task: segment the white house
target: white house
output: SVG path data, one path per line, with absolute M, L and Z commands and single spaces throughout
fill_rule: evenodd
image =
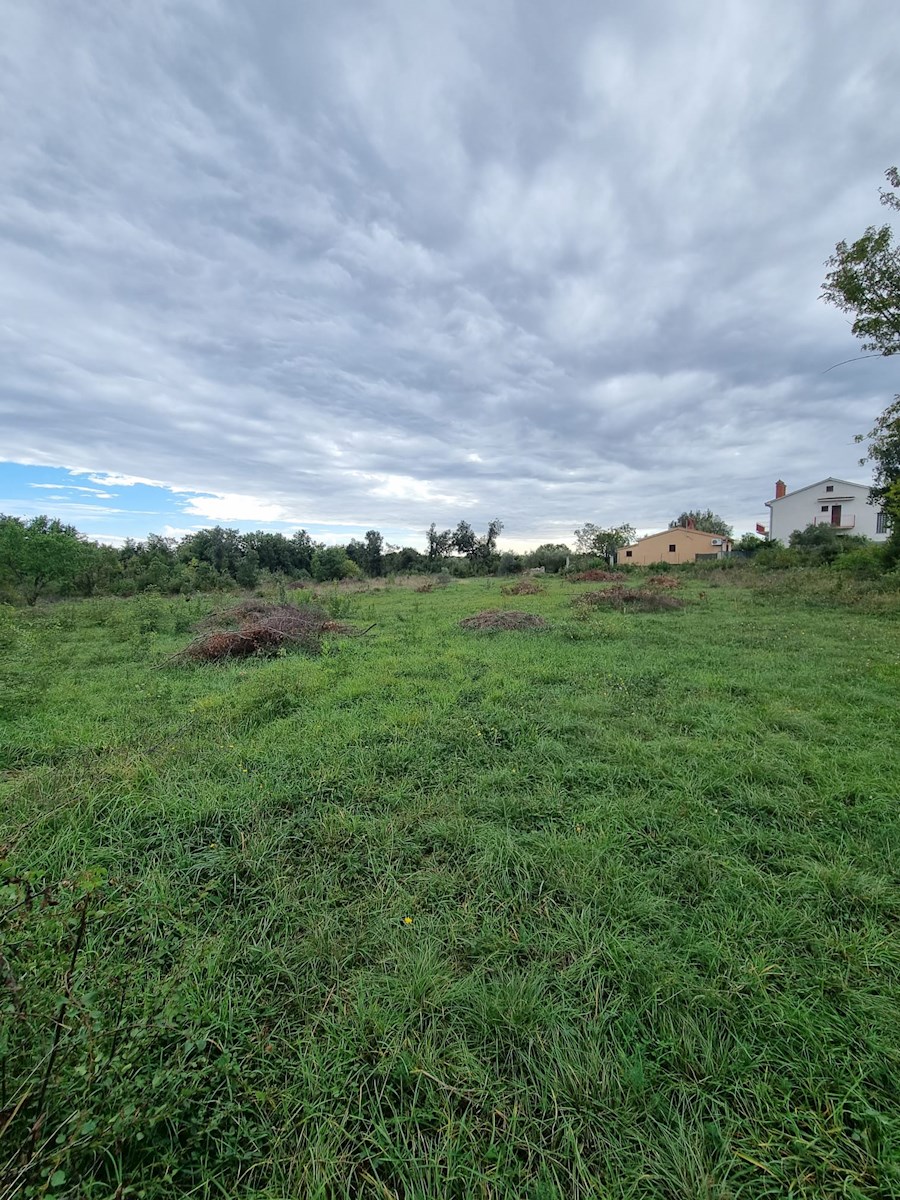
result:
M 868 503 L 870 487 L 833 477 L 821 481 L 790 492 L 782 480 L 776 482 L 774 499 L 765 502 L 770 511 L 769 537 L 787 543 L 792 532 L 806 528 L 810 524 L 827 524 L 840 533 L 861 535 L 876 541 L 885 541 L 889 534 L 889 527 L 884 514 Z

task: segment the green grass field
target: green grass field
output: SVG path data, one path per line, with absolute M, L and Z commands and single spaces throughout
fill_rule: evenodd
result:
M 900 1197 L 900 733 L 900 626 L 891 620 L 740 587 L 687 583 L 682 612 L 576 614 L 569 599 L 587 587 L 551 580 L 544 596 L 501 597 L 498 581 L 472 580 L 424 595 L 399 587 L 335 598 L 334 611 L 370 630 L 364 637 L 326 640 L 322 653 L 194 667 L 163 665 L 217 600 L 140 598 L 50 605 L 0 619 L 2 882 L 0 889 L 0 1197 L 325 1197 L 330 1199 Z M 473 634 L 457 628 L 460 618 L 492 606 L 544 614 L 546 631 Z

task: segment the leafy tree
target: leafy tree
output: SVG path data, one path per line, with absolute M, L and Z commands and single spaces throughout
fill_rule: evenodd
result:
M 894 243 L 892 226 L 886 224 L 878 228 L 871 226 L 854 243 L 840 242 L 826 264 L 830 268 L 823 286 L 822 298 L 842 311 L 853 315 L 852 333 L 861 340 L 864 350 L 885 357 L 900 353 L 900 245 Z M 894 485 L 900 480 L 900 395 L 896 395 L 868 433 L 857 437 L 857 442 L 868 441 L 868 452 L 861 462 L 873 464 L 874 483 L 869 502 L 883 508 L 892 521 L 892 541 L 900 553 L 900 505 Z M 900 194 L 880 189 L 881 204 L 895 211 L 900 211 Z M 894 166 L 884 173 L 892 188 L 900 188 L 900 171 Z
M 20 592 L 28 605 L 34 605 L 41 594 L 51 585 L 61 590 L 71 589 L 90 552 L 80 534 L 71 526 L 45 516 L 38 516 L 27 522 L 15 517 L 0 515 L 0 578 L 13 583 Z
M 900 246 L 894 244 L 892 226 L 886 224 L 878 228 L 870 225 L 854 243 L 839 242 L 826 264 L 830 269 L 823 286 L 822 298 L 844 312 L 853 314 L 852 333 L 862 341 L 863 349 L 887 356 L 900 352 Z M 880 189 L 881 204 L 900 212 L 900 196 L 895 192 Z M 892 187 L 900 188 L 900 172 L 893 166 L 884 173 Z
M 545 543 L 537 547 L 527 558 L 527 565 L 534 567 L 542 567 L 546 570 L 553 572 L 559 572 L 565 566 L 566 560 L 570 557 L 572 552 L 568 546 L 564 544 Z
M 497 539 L 503 528 L 503 522 L 495 518 L 490 521 L 485 535 L 475 539 L 475 543 L 468 556 L 473 565 L 480 568 L 488 569 L 496 555 Z
M 347 557 L 361 569 L 359 570 L 365 570 L 367 551 L 365 543 L 358 539 L 354 538 L 347 543 L 345 550 Z
M 769 540 L 761 537 L 753 533 L 748 532 L 743 534 L 739 540 L 734 545 L 734 550 L 746 553 L 755 553 L 769 545 Z
M 692 521 L 695 529 L 729 538 L 733 535 L 733 527 L 725 522 L 723 518 L 708 508 L 707 510 L 690 510 L 681 513 L 678 518 L 670 522 L 669 528 L 675 528 L 681 526 L 688 526 Z
M 577 553 L 582 555 L 593 553 L 595 540 L 602 530 L 593 522 L 586 522 L 583 527 L 574 531 Z
M 428 564 L 428 558 L 415 548 L 409 547 L 395 548 L 384 555 L 384 569 L 386 573 L 394 572 L 423 570 Z
M 870 503 L 879 505 L 891 518 L 894 531 L 900 529 L 896 515 L 899 508 L 895 486 L 900 480 L 900 395 L 896 395 L 867 434 L 856 436 L 856 442 L 869 441 L 868 450 L 861 463 L 872 463 L 874 484 L 870 496 Z
M 377 577 L 383 575 L 383 558 L 384 540 L 380 532 L 376 530 L 370 530 L 365 533 L 366 555 L 366 561 L 365 568 L 370 576 Z
M 434 521 L 426 532 L 427 548 L 427 558 L 430 564 L 435 564 L 448 554 L 453 544 L 453 534 L 451 530 L 438 531 Z
M 238 564 L 235 574 L 236 581 L 240 586 L 248 589 L 255 587 L 258 581 L 260 565 L 259 556 L 257 552 L 251 549 L 245 553 Z
M 202 529 L 182 539 L 177 552 L 182 559 L 208 563 L 217 573 L 231 575 L 233 579 L 243 553 L 242 540 L 238 530 L 217 526 L 212 528 Z
M 241 554 L 257 553 L 260 569 L 277 574 L 295 576 L 309 571 L 313 553 L 318 547 L 304 530 L 299 530 L 291 539 L 282 534 L 259 530 L 242 536 L 240 540 Z
M 347 557 L 360 568 L 360 571 L 373 577 L 380 576 L 383 572 L 383 537 L 377 530 L 368 530 L 365 536 L 365 541 L 353 538 L 346 546 Z
M 111 546 L 93 543 L 84 543 L 84 556 L 74 580 L 75 587 L 79 594 L 89 596 L 99 593 L 113 591 L 121 578 L 122 570 L 119 552 Z
M 496 569 L 498 575 L 504 575 L 517 574 L 523 570 L 524 564 L 522 557 L 511 552 L 507 552 L 499 555 Z
M 487 532 L 484 537 L 483 542 L 485 549 L 488 554 L 493 554 L 496 550 L 497 539 L 503 528 L 503 523 L 499 518 L 494 518 L 489 523 Z
M 223 584 L 222 577 L 209 562 L 204 561 L 197 564 L 193 572 L 193 581 L 194 589 L 198 591 L 213 591 L 221 588 Z
M 306 530 L 302 529 L 294 533 L 291 542 L 294 571 L 306 571 L 311 573 L 312 558 L 316 551 L 323 548 L 322 544 L 314 542 Z
M 632 542 L 636 536 L 636 529 L 629 524 L 608 528 L 601 528 L 588 521 L 581 529 L 575 529 L 576 546 L 579 553 L 601 557 L 608 563 L 612 563 L 618 550 Z
M 347 555 L 343 546 L 329 546 L 316 551 L 312 559 L 312 575 L 319 582 L 338 580 L 353 573 L 351 562 Z
M 451 546 L 460 554 L 470 556 L 474 551 L 476 544 L 476 535 L 474 529 L 469 522 L 461 519 L 451 536 Z

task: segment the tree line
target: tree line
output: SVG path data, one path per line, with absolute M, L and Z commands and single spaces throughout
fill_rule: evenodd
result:
M 434 523 L 426 533 L 427 552 L 408 546 L 390 545 L 374 528 L 344 545 L 326 545 L 302 529 L 291 535 L 260 530 L 248 533 L 219 526 L 201 529 L 178 539 L 151 534 L 144 540 L 127 539 L 119 548 L 90 540 L 73 526 L 47 516 L 24 519 L 0 514 L 0 600 L 33 604 L 42 596 L 128 595 L 149 590 L 174 595 L 236 587 L 250 590 L 269 580 L 330 582 L 345 579 L 375 578 L 398 573 L 450 571 L 455 574 L 512 573 L 533 566 L 560 571 L 571 552 L 568 546 L 545 544 L 526 556 L 500 552 L 496 543 L 503 522 L 492 519 L 485 534 L 478 535 L 469 523 L 462 520 L 455 530 L 438 532 Z
M 33 605 L 42 595 L 85 596 L 104 594 L 127 595 L 150 590 L 173 595 L 235 587 L 249 590 L 269 580 L 330 582 L 345 579 L 377 578 L 391 574 L 447 571 L 455 575 L 512 574 L 533 567 L 559 573 L 571 560 L 583 565 L 614 562 L 617 551 L 635 539 L 635 528 L 628 524 L 605 528 L 588 521 L 574 532 L 574 548 L 562 543 L 545 543 L 524 555 L 500 550 L 497 542 L 504 525 L 498 517 L 491 520 L 482 534 L 464 519 L 453 528 L 439 529 L 434 521 L 425 532 L 426 551 L 388 543 L 375 528 L 341 546 L 318 542 L 303 528 L 292 535 L 261 530 L 247 533 L 219 526 L 197 530 L 178 539 L 151 534 L 144 540 L 127 539 L 120 548 L 90 540 L 73 526 L 44 515 L 27 520 L 0 514 L 0 599 Z M 683 513 L 670 524 L 685 524 L 690 518 L 700 528 L 731 533 L 720 517 L 708 509 Z

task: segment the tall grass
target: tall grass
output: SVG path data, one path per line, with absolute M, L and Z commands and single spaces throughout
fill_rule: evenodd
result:
M 323 655 L 198 667 L 163 666 L 213 600 L 94 601 L 4 615 L 0 627 L 4 705 L 0 761 L 4 849 L 0 936 L 0 1196 L 80 1197 L 534 1197 L 883 1197 L 900 1194 L 900 978 L 896 699 L 900 660 L 897 625 L 872 616 L 698 579 L 682 587 L 682 612 L 572 611 L 577 586 L 549 579 L 545 594 L 516 597 L 516 607 L 546 617 L 548 630 L 477 636 L 458 628 L 460 618 L 510 601 L 492 581 L 464 581 L 426 595 L 395 587 L 340 599 L 340 615 L 376 626 L 367 637 L 328 644 Z

